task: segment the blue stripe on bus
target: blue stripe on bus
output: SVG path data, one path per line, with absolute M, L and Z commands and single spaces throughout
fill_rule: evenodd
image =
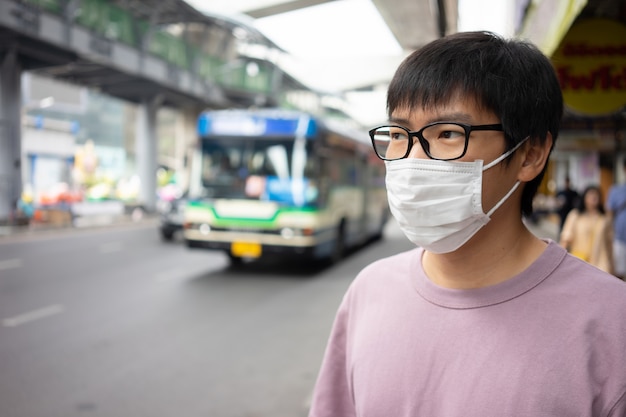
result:
M 296 134 L 300 118 L 268 118 L 260 116 L 253 116 L 216 118 L 203 114 L 198 119 L 197 128 L 199 136 L 203 137 L 211 135 L 238 136 L 292 136 Z M 307 137 L 313 137 L 317 132 L 317 125 L 313 119 L 309 119 L 305 135 Z

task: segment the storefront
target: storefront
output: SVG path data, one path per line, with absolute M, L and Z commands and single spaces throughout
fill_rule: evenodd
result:
M 540 192 L 548 196 L 554 196 L 557 190 L 563 187 L 566 177 L 571 178 L 572 187 L 579 191 L 592 184 L 600 185 L 605 198 L 610 185 L 623 180 L 623 170 L 619 169 L 626 154 L 626 7 L 621 0 L 604 1 L 544 0 L 528 8 L 520 35 L 533 41 L 551 58 L 561 84 L 565 105 L 565 112 L 560 135 L 555 147 L 546 178 Z

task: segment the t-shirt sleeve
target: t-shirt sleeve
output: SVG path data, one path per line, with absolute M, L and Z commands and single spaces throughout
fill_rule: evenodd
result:
M 618 401 L 613 407 L 608 415 L 608 417 L 626 417 L 626 392 L 624 392 L 624 393 Z
M 349 295 L 347 294 L 337 312 L 316 384 L 313 394 L 309 417 L 351 417 L 356 416 L 354 405 L 350 380 L 350 372 L 348 366 L 348 351 L 347 347 L 348 339 Z

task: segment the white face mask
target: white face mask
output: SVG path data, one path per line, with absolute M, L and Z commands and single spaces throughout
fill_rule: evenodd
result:
M 491 216 L 513 193 L 520 184 L 518 180 L 507 194 L 485 215 L 482 208 L 482 172 L 496 165 L 514 152 L 524 141 L 515 147 L 484 167 L 482 159 L 471 162 L 455 162 L 426 159 L 409 158 L 396 161 L 386 161 L 386 184 L 390 210 L 408 239 L 417 245 L 434 253 L 446 253 L 456 251 L 489 222 Z

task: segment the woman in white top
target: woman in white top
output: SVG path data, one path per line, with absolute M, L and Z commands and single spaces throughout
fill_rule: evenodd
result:
M 612 231 L 610 219 L 605 213 L 601 192 L 599 186 L 589 186 L 585 190 L 581 199 L 579 208 L 571 211 L 567 217 L 561 235 L 560 244 L 574 255 L 607 272 L 612 273 Z

